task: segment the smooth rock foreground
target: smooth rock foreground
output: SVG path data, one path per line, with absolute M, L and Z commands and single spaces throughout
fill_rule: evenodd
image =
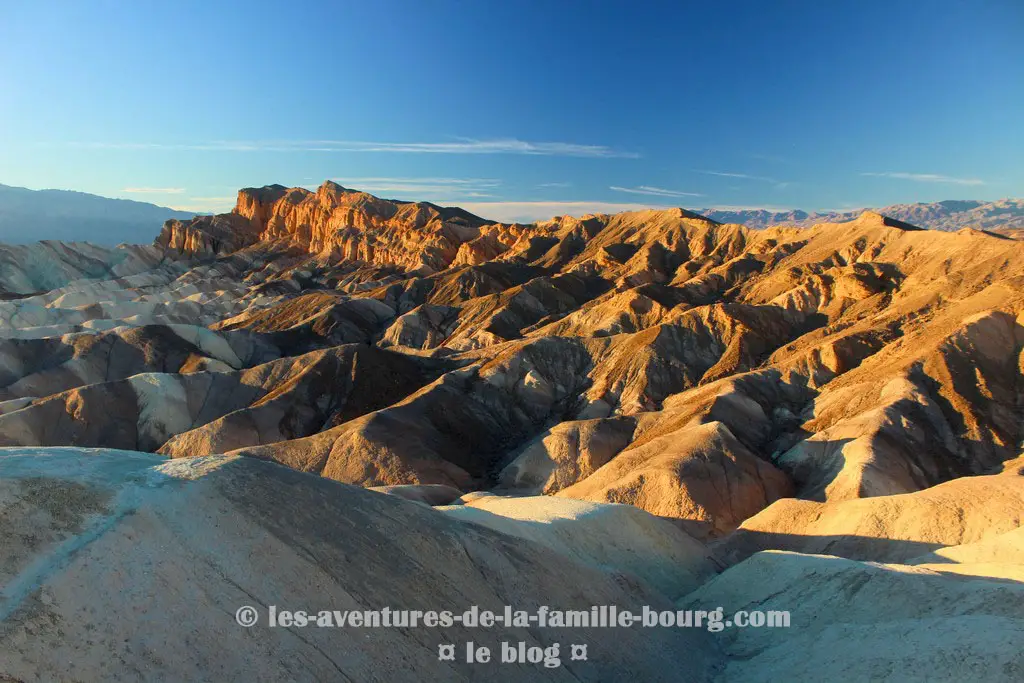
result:
M 670 521 L 657 518 L 633 506 L 600 504 L 586 501 L 547 497 L 508 498 L 494 496 L 478 498 L 463 504 L 440 508 L 450 516 L 545 545 L 584 563 L 630 571 L 670 597 L 678 597 L 692 590 L 716 573 L 716 563 L 703 546 Z
M 492 680 L 680 681 L 859 680 L 1020 680 L 1024 667 L 1024 584 L 1020 580 L 1020 528 L 967 545 L 940 547 L 905 564 L 881 564 L 817 555 L 763 550 L 718 575 L 719 561 L 675 523 L 630 507 L 544 497 L 463 496 L 464 504 L 435 509 L 402 498 L 446 500 L 454 491 L 410 488 L 372 492 L 248 457 L 216 456 L 171 460 L 139 452 L 66 448 L 0 448 L 0 681 L 105 680 L 288 680 L 417 681 Z M 507 603 L 521 609 L 586 609 L 593 605 L 616 605 L 623 609 L 704 610 L 722 607 L 727 619 L 738 610 L 781 610 L 791 614 L 790 628 L 547 628 L 531 627 L 367 628 L 269 627 L 268 608 L 306 611 L 396 609 L 429 610 L 502 609 Z M 558 642 L 560 666 L 464 662 L 467 641 L 499 651 L 502 642 L 547 648 Z M 236 610 L 247 605 L 257 608 L 257 624 L 247 629 L 236 623 Z M 438 645 L 456 643 L 456 662 L 438 661 Z M 571 661 L 569 645 L 587 643 L 588 661 Z M 1022 474 L 1010 471 L 985 479 L 1012 482 Z
M 1024 582 L 1000 580 L 979 580 L 934 572 L 926 568 L 859 562 L 834 557 L 765 551 L 727 571 L 687 597 L 680 605 L 687 608 L 702 604 L 747 605 L 736 609 L 791 610 L 795 629 L 724 629 L 720 643 L 727 648 L 727 664 L 720 681 L 872 681 L 1018 681 L 1024 679 Z
M 220 456 L 171 461 L 141 452 L 59 449 L 2 449 L 0 459 L 0 681 L 105 680 L 304 680 L 396 681 L 519 680 L 709 680 L 722 661 L 713 635 L 699 629 L 652 629 L 428 628 L 272 628 L 267 625 L 267 605 L 293 610 L 448 609 L 460 614 L 471 606 L 501 611 L 506 603 L 520 609 L 588 609 L 592 605 L 673 607 L 671 603 L 633 575 L 605 571 L 573 560 L 548 547 L 458 521 L 423 506 L 251 459 Z M 560 642 L 561 666 L 465 663 L 464 644 L 471 641 L 499 651 L 501 641 L 547 647 Z M 246 604 L 257 608 L 261 622 L 248 629 L 236 624 L 235 611 Z M 438 645 L 457 644 L 457 662 L 439 662 Z M 589 661 L 570 661 L 570 643 L 587 643 Z

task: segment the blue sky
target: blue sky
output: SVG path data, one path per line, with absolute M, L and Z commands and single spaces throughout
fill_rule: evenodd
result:
M 239 187 L 273 183 L 315 186 L 327 178 L 384 196 L 459 204 L 493 218 L 526 218 L 639 206 L 849 208 L 952 198 L 993 199 L 1024 194 L 1024 7 L 1020 0 L 840 2 L 445 2 L 440 0 L 351 2 L 161 2 L 0 0 L 0 184 L 73 189 L 204 211 L 228 210 Z

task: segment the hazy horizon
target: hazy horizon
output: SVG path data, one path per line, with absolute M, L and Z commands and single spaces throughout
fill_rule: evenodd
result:
M 584 215 L 590 213 L 613 213 L 636 210 L 681 208 L 696 211 L 747 212 L 763 211 L 771 213 L 784 213 L 801 211 L 811 214 L 844 213 L 861 210 L 870 210 L 886 208 L 880 205 L 868 205 L 852 207 L 818 207 L 792 206 L 700 205 L 696 203 L 625 203 L 574 201 L 553 201 L 491 202 L 465 201 L 446 204 L 468 210 L 485 218 L 506 222 L 534 222 L 562 215 Z M 96 194 L 73 188 L 39 187 L 26 187 L 0 183 L 0 187 L 41 192 L 53 191 L 86 194 L 107 199 L 125 200 L 154 206 L 176 212 L 193 212 L 197 214 L 228 213 L 234 208 L 236 197 L 216 210 L 192 210 L 134 197 L 121 197 Z M 948 197 L 940 200 L 899 202 L 895 204 L 933 204 L 945 202 L 974 202 L 1021 201 L 1019 197 L 1001 197 L 994 200 L 978 199 L 974 197 Z M 417 202 L 430 200 L 412 196 L 391 196 L 372 192 L 361 187 L 345 185 L 347 189 L 365 191 L 385 199 Z M 315 191 L 322 183 L 295 186 Z M 275 184 L 271 182 L 251 188 Z

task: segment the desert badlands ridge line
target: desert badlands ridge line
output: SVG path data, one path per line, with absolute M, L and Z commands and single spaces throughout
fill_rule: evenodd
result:
M 0 250 L 0 681 L 71 680 L 796 680 L 1024 680 L 1024 367 L 1024 243 L 996 231 L 931 232 L 869 211 L 849 222 L 752 230 L 678 209 L 561 218 L 530 225 L 493 224 L 460 209 L 385 200 L 327 182 L 315 192 L 278 186 L 241 190 L 233 213 L 167 222 L 154 244 L 113 248 L 50 241 Z M 274 604 L 295 609 L 446 609 L 647 604 L 663 609 L 789 610 L 788 629 L 470 629 L 288 629 L 236 625 L 235 609 Z M 563 648 L 560 667 L 438 660 L 438 643 L 499 645 L 502 640 Z M 588 660 L 569 660 L 568 643 L 587 643 Z

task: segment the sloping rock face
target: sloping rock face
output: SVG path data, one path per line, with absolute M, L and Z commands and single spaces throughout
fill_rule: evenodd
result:
M 746 605 L 767 612 L 789 611 L 790 628 L 742 628 L 722 630 L 729 661 L 720 678 L 727 681 L 773 681 L 782 676 L 792 680 L 879 680 L 903 681 L 966 680 L 1011 681 L 1024 674 L 1024 658 L 1017 643 L 1024 632 L 1024 583 L 991 579 L 977 579 L 941 574 L 922 567 L 858 562 L 835 557 L 765 551 L 726 571 L 681 601 L 680 606 L 692 609 L 709 604 Z
M 538 493 L 552 494 L 588 477 L 618 454 L 630 442 L 635 426 L 635 418 L 619 417 L 560 422 L 526 445 L 500 473 L 499 485 L 509 489 L 534 490 Z
M 780 500 L 744 522 L 736 531 L 714 544 L 717 556 L 730 565 L 760 550 L 780 549 L 806 553 L 835 555 L 865 561 L 904 562 L 947 547 L 981 543 L 1014 531 L 1024 524 L 1024 475 L 1011 473 L 961 478 L 915 493 L 822 503 L 795 499 Z
M 6 680 L 335 680 L 380 681 L 479 680 L 482 666 L 493 680 L 622 680 L 632 675 L 655 681 L 680 680 L 679 663 L 686 661 L 685 680 L 708 681 L 722 660 L 710 633 L 689 629 L 476 628 L 461 623 L 442 628 L 270 627 L 269 608 L 309 611 L 432 610 L 460 615 L 472 606 L 502 614 L 506 604 L 519 609 L 590 609 L 591 605 L 673 608 L 672 603 L 633 574 L 607 572 L 538 544 L 458 521 L 416 504 L 249 459 L 218 456 L 171 461 L 140 453 L 70 449 L 7 449 L 0 452 L 0 530 L 5 540 L 0 556 L 0 676 Z M 490 647 L 500 657 L 501 641 L 548 648 L 559 642 L 559 666 L 466 663 L 464 647 L 469 641 Z M 255 608 L 259 621 L 248 629 L 235 622 L 235 613 L 245 604 Z M 571 642 L 588 643 L 589 661 L 570 661 Z M 457 661 L 439 661 L 439 644 L 458 643 Z
M 719 421 L 689 428 L 685 433 L 672 433 L 620 454 L 610 463 L 588 478 L 561 491 L 561 496 L 632 504 L 660 515 L 682 519 L 697 534 L 703 537 L 731 531 L 742 521 L 776 500 L 792 494 L 790 482 L 783 473 L 747 450 Z
M 233 213 L 168 224 L 154 246 L 131 251 L 119 265 L 67 266 L 60 277 L 9 286 L 24 293 L 0 302 L 0 442 L 11 445 L 70 445 L 142 449 L 181 458 L 230 451 L 363 486 L 444 485 L 463 491 L 490 489 L 633 505 L 677 521 L 698 538 L 719 538 L 779 499 L 791 497 L 825 503 L 914 493 L 965 476 L 987 474 L 1020 453 L 1024 412 L 1021 369 L 1024 245 L 981 232 L 938 233 L 867 211 L 849 222 L 755 231 L 679 209 L 561 218 L 530 225 L 493 224 L 458 209 L 382 199 L 328 182 L 315 191 L 277 186 L 241 190 Z
M 184 271 L 186 267 L 163 262 L 167 253 L 159 248 L 139 245 L 125 245 L 115 248 L 102 247 L 87 243 L 42 241 L 26 245 L 0 245 L 0 300 L 15 299 L 64 287 L 73 282 L 131 276 L 163 265 L 170 270 Z
M 157 247 L 191 257 L 212 257 L 219 254 L 230 253 L 251 245 L 259 240 L 260 234 L 257 227 L 244 217 L 236 214 L 226 214 L 217 216 L 199 216 L 186 220 L 174 219 L 167 221 L 155 243 Z
M 1002 579 L 1024 582 L 1024 527 L 1018 527 L 1012 530 L 998 535 L 987 537 L 979 541 L 944 547 L 912 559 L 907 563 L 941 573 Z
M 627 505 L 610 505 L 545 496 L 513 498 L 486 496 L 465 503 L 441 508 L 450 516 L 540 543 L 584 563 L 620 570 L 625 569 L 645 580 L 665 595 L 678 598 L 693 590 L 716 573 L 716 563 L 704 546 L 680 530 L 676 525 Z

